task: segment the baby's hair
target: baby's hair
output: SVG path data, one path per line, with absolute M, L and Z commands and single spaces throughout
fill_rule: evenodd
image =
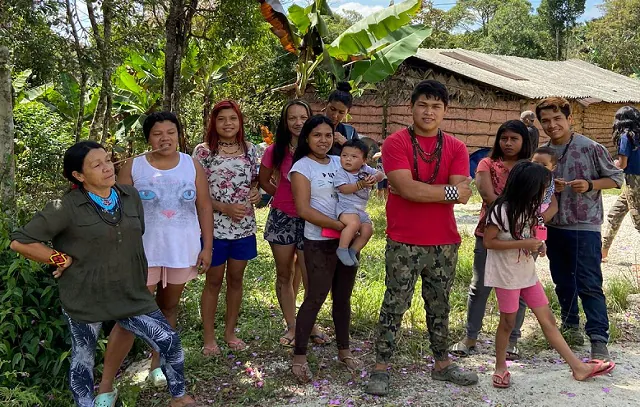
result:
M 545 190 L 551 184 L 552 173 L 542 166 L 528 161 L 520 161 L 511 169 L 504 189 L 488 210 L 488 223 L 492 224 L 504 231 L 508 229 L 513 239 L 523 239 L 525 227 L 535 224 L 537 220 L 538 210 L 542 202 Z M 506 207 L 506 224 L 501 215 L 504 204 Z
M 369 148 L 366 143 L 359 139 L 352 139 L 345 142 L 342 147 L 343 149 L 347 147 L 355 148 L 359 150 L 363 153 L 363 158 L 367 158 L 369 152 Z
M 542 154 L 549 155 L 551 159 L 552 165 L 556 165 L 558 161 L 558 158 L 556 153 L 554 149 L 548 146 L 542 146 L 537 148 L 534 152 L 534 154 Z

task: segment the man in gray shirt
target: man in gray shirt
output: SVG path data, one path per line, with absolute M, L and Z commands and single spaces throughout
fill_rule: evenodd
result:
M 586 317 L 585 330 L 591 341 L 591 359 L 608 360 L 610 356 L 607 349 L 609 323 L 605 298 L 602 288 L 603 279 L 601 268 L 601 227 L 603 220 L 602 190 L 622 187 L 624 174 L 614 164 L 609 153 L 604 146 L 582 135 L 571 131 L 570 124 L 572 119 L 570 105 L 566 99 L 553 97 L 542 100 L 536 107 L 536 115 L 549 139 L 549 146 L 557 153 L 558 163 L 555 173 L 555 187 L 559 210 L 548 226 L 547 253 L 549 259 L 551 275 L 556 287 L 556 292 L 561 307 L 562 327 L 565 338 L 570 345 L 581 345 L 584 339 L 579 329 L 578 296 L 581 300 Z

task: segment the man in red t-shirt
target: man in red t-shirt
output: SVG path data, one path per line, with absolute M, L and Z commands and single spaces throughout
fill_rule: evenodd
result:
M 448 134 L 443 133 L 439 128 L 447 109 L 449 98 L 446 86 L 436 81 L 428 80 L 417 84 L 410 99 L 414 125 L 390 135 L 385 141 L 382 156 L 391 191 L 387 204 L 386 291 L 381 309 L 376 347 L 377 363 L 365 390 L 369 394 L 384 395 L 388 393 L 389 379 L 387 368 L 395 347 L 395 339 L 404 314 L 409 308 L 418 277 L 422 277 L 422 293 L 425 304 L 426 318 L 435 365 L 431 375 L 434 380 L 449 381 L 459 385 L 470 385 L 478 382 L 477 374 L 458 368 L 448 357 L 449 294 L 454 280 L 460 239 L 453 211 L 454 204 L 467 202 L 472 193 L 469 184 L 469 157 L 465 144 Z

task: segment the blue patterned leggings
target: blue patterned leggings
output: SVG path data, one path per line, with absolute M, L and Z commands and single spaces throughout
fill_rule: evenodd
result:
M 120 326 L 144 340 L 156 351 L 160 354 L 160 366 L 167 380 L 170 393 L 174 398 L 185 396 L 184 365 L 184 355 L 179 336 L 176 331 L 172 328 L 160 310 L 156 310 L 148 314 L 135 316 L 123 319 L 117 321 Z M 93 369 L 98 336 L 102 323 L 83 323 L 72 320 L 64 311 L 70 330 L 72 341 L 72 349 L 70 373 L 70 387 L 77 407 L 93 407 L 94 382 Z

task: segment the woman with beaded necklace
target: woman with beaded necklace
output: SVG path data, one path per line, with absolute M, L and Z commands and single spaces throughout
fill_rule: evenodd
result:
M 211 266 L 206 274 L 206 281 L 201 300 L 201 309 L 204 331 L 204 341 L 203 354 L 207 356 L 221 354 L 215 336 L 214 324 L 219 294 L 225 274 L 227 279 L 226 310 L 224 340 L 232 351 L 239 351 L 247 349 L 247 344 L 236 336 L 235 329 L 242 299 L 243 276 L 248 260 L 257 257 L 256 223 L 253 205 L 257 204 L 261 198 L 257 188 L 259 164 L 255 146 L 244 140 L 243 119 L 238 105 L 232 101 L 222 101 L 215 105 L 211 113 L 205 142 L 195 147 L 192 155 L 203 167 L 208 179 L 214 214 L 214 240 Z
M 90 141 L 82 141 L 69 148 L 64 155 L 64 175 L 75 186 L 60 199 L 51 202 L 26 225 L 12 234 L 11 248 L 29 259 L 57 267 L 53 274 L 58 280 L 63 313 L 71 332 L 72 351 L 69 382 L 76 405 L 81 407 L 114 406 L 118 391 L 103 392 L 94 400 L 93 368 L 96 346 L 102 322 L 116 320 L 120 326 L 145 340 L 160 356 L 160 366 L 166 378 L 173 397 L 171 407 L 195 405 L 194 400 L 185 393 L 184 369 L 184 356 L 179 336 L 165 318 L 146 286 L 147 276 L 147 264 L 142 239 L 145 227 L 142 203 L 137 191 L 132 186 L 116 184 L 114 167 L 109 155 L 100 144 Z M 51 241 L 53 249 L 43 243 Z

